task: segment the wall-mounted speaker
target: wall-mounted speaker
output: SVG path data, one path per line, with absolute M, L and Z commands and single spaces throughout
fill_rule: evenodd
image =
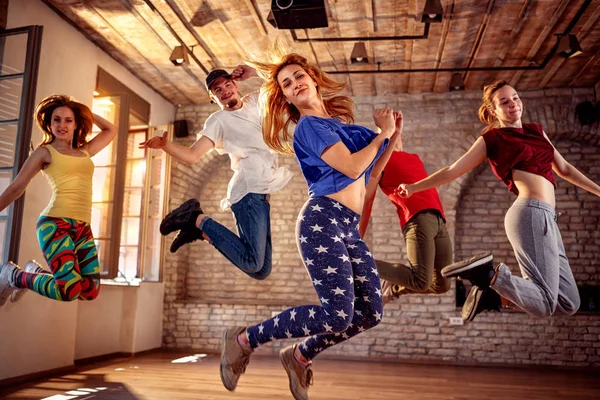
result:
M 179 138 L 186 137 L 189 135 L 187 120 L 177 120 L 175 121 L 174 122 L 174 136 Z
M 589 101 L 578 103 L 575 109 L 577 115 L 579 120 L 582 125 L 588 125 L 594 123 L 596 111 L 594 105 Z

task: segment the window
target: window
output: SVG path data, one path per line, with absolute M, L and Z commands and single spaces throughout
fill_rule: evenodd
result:
M 32 126 L 32 117 L 33 113 L 41 44 L 42 26 L 30 26 L 28 27 L 6 30 L 0 33 L 0 193 L 4 192 L 16 176 L 28 156 Z M 17 261 L 24 200 L 23 196 L 0 212 L 0 263 L 8 260 Z
M 102 277 L 130 283 L 138 280 L 157 281 L 161 279 L 160 268 L 163 252 L 163 239 L 159 232 L 159 226 L 165 205 L 167 163 L 167 156 L 161 151 L 139 149 L 137 145 L 156 133 L 148 126 L 149 114 L 149 104 L 100 69 L 97 93 L 107 93 L 106 87 L 122 92 L 96 97 L 93 103 L 93 111 L 118 126 L 118 136 L 108 147 L 93 157 L 95 167 L 93 194 L 92 227 L 96 240 Z M 103 87 L 102 79 L 109 81 Z M 162 133 L 163 129 L 156 129 Z

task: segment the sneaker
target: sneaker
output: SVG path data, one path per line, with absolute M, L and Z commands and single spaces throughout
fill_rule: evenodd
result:
M 312 362 L 305 366 L 298 362 L 294 356 L 296 345 L 291 345 L 279 351 L 279 357 L 281 362 L 287 373 L 289 380 L 289 385 L 291 393 L 295 400 L 308 400 L 308 387 L 313 384 L 313 376 L 311 368 Z
M 465 321 L 472 321 L 475 317 L 475 316 L 483 311 L 496 311 L 500 312 L 501 308 L 501 298 L 499 294 L 491 288 L 481 288 L 475 285 L 473 285 L 465 301 L 465 303 L 462 309 L 462 319 Z
M 226 330 L 223 335 L 223 339 L 221 349 L 221 358 L 220 373 L 222 382 L 226 389 L 231 391 L 235 390 L 238 381 L 240 377 L 245 371 L 247 365 L 252 351 L 244 348 L 238 343 L 237 336 L 247 328 L 244 327 L 233 327 Z
M 160 225 L 160 234 L 165 235 L 186 228 L 196 228 L 196 220 L 198 216 L 203 213 L 198 200 L 194 199 L 189 199 L 167 215 L 162 221 Z
M 458 262 L 445 267 L 441 270 L 441 275 L 446 278 L 457 277 L 468 280 L 473 284 L 482 288 L 489 287 L 491 281 L 495 274 L 493 263 L 493 254 L 489 253 L 481 253 L 474 256 L 469 259 Z
M 3 306 L 11 295 L 16 289 L 14 285 L 13 278 L 14 272 L 18 269 L 17 265 L 12 262 L 8 261 L 3 264 L 0 268 L 0 306 Z
M 182 246 L 188 243 L 198 240 L 204 240 L 203 235 L 201 230 L 197 228 L 193 229 L 184 229 L 180 230 L 173 240 L 170 247 L 170 252 L 174 253 Z
M 43 268 L 37 261 L 33 260 L 27 261 L 23 270 L 24 272 L 33 273 L 48 273 Z M 22 298 L 22 296 L 26 294 L 30 289 L 16 289 L 12 294 L 10 298 L 11 302 L 16 302 Z
M 398 298 L 399 298 L 399 294 L 400 286 L 392 283 L 384 279 L 381 279 L 381 289 L 383 305 L 385 305 L 390 302 Z

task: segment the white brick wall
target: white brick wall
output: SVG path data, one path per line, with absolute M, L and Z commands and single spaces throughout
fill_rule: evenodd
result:
M 454 290 L 439 296 L 411 295 L 386 306 L 384 319 L 378 327 L 326 352 L 323 356 L 342 357 L 373 357 L 405 360 L 516 364 L 583 365 L 600 366 L 600 314 L 579 314 L 570 318 L 535 320 L 520 312 L 480 315 L 473 323 L 460 327 L 449 326 L 447 317 L 460 315 L 455 307 Z M 164 342 L 167 347 L 218 351 L 221 332 L 227 326 L 256 323 L 290 306 L 318 302 L 296 249 L 294 227 L 297 214 L 306 198 L 307 188 L 294 157 L 280 156 L 280 162 L 292 170 L 295 176 L 286 188 L 272 197 L 273 273 L 266 281 L 253 281 L 240 272 L 207 243 L 195 243 L 166 258 L 165 275 L 167 286 L 164 315 Z M 480 92 L 449 93 L 355 98 L 358 124 L 373 127 L 371 116 L 374 108 L 386 105 L 402 109 L 405 119 L 404 150 L 420 154 L 430 172 L 451 163 L 466 151 L 478 136 L 482 128 L 476 117 Z M 439 189 L 448 219 L 448 227 L 455 243 L 455 259 L 483 249 L 493 249 L 497 258 L 516 268 L 503 226 L 504 213 L 514 198 L 492 175 L 486 164 L 460 179 Z M 594 180 L 600 183 L 600 157 L 598 124 L 581 128 L 573 110 L 578 102 L 595 97 L 593 89 L 563 89 L 520 93 L 524 101 L 526 113 L 524 120 L 541 123 L 561 153 Z M 557 207 L 564 214 L 559 221 L 573 270 L 579 283 L 600 284 L 599 247 L 600 199 L 561 181 L 557 190 Z M 173 163 L 171 202 L 172 208 L 190 197 L 200 197 L 204 210 L 229 228 L 234 229 L 232 213 L 218 211 L 219 200 L 224 197 L 231 173 L 228 157 L 211 154 L 193 168 Z M 389 261 L 405 261 L 404 243 L 394 208 L 380 192 L 377 197 L 369 230 L 366 239 L 377 258 Z M 177 119 L 188 119 L 197 130 L 216 106 L 186 106 L 179 109 Z M 258 352 L 273 353 L 290 341 L 283 341 L 262 347 Z M 183 143 L 194 142 L 188 138 Z

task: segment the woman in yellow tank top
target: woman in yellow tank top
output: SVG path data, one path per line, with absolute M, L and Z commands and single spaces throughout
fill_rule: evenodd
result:
M 0 307 L 11 296 L 13 302 L 29 289 L 43 296 L 59 301 L 92 300 L 97 297 L 100 286 L 99 267 L 96 248 L 90 226 L 92 199 L 92 179 L 94 168 L 91 158 L 107 146 L 116 135 L 116 128 L 109 122 L 94 113 L 86 106 L 65 95 L 53 95 L 43 99 L 35 109 L 35 121 L 44 134 L 42 142 L 26 161 L 16 178 L 0 196 L 0 212 L 21 196 L 32 179 L 40 170 L 47 179 L 52 189 L 52 198 L 37 222 L 38 241 L 52 273 L 46 272 L 36 261 L 28 261 L 23 271 L 9 260 L 0 267 Z M 101 129 L 100 133 L 88 142 L 87 137 L 94 123 Z

